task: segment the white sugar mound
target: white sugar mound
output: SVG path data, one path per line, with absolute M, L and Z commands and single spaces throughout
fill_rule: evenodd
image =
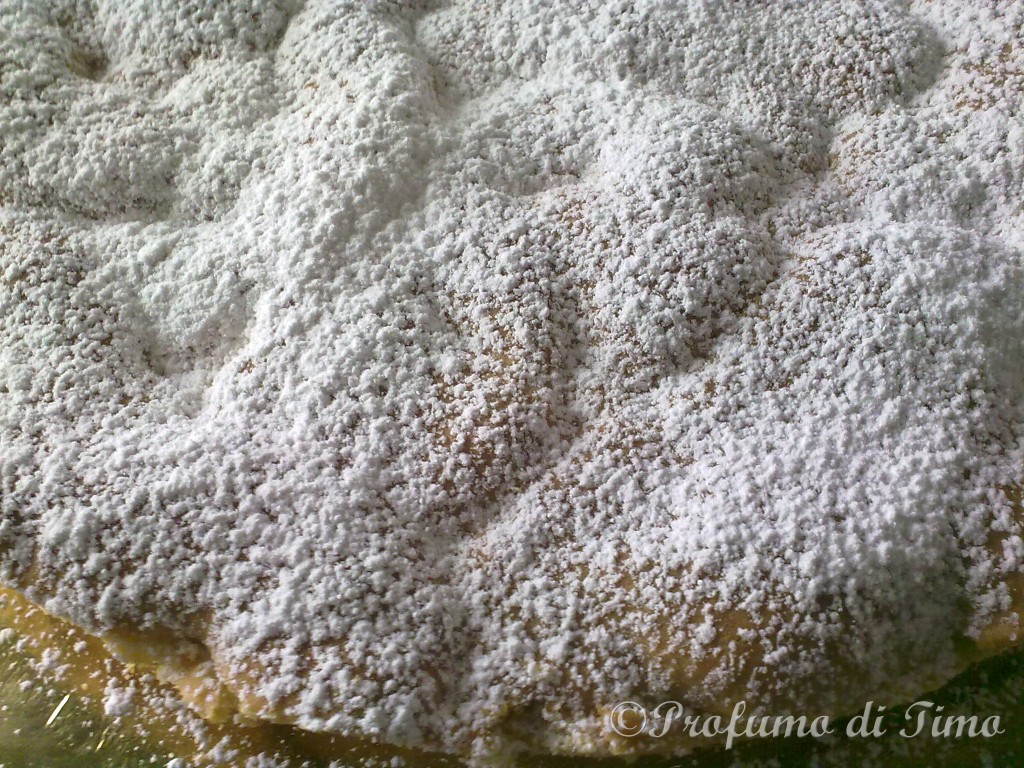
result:
M 257 2 L 253 0 L 0 0 L 0 576 L 55 612 L 99 633 L 114 626 L 164 627 L 210 648 L 229 684 L 248 687 L 276 719 L 443 751 L 489 750 L 499 725 L 537 748 L 601 751 L 600 707 L 628 698 L 675 695 L 710 710 L 738 685 L 764 710 L 809 704 L 836 711 L 857 696 L 930 685 L 956 668 L 957 647 L 1010 604 L 1004 576 L 1022 570 L 1021 525 L 1004 490 L 1022 480 L 1024 421 L 1024 2 L 543 2 Z M 722 616 L 751 616 L 739 634 L 721 631 Z M 119 714 L 128 700 L 113 691 L 106 704 Z

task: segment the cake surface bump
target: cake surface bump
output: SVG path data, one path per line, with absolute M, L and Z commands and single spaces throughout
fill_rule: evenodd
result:
M 686 739 L 622 740 L 605 718 L 616 702 L 678 700 L 701 713 L 727 714 L 738 700 L 761 712 L 856 713 L 867 699 L 903 699 L 934 688 L 976 660 L 1016 644 L 1024 595 L 1021 489 L 1024 478 L 1024 137 L 1021 2 L 667 3 L 663 2 L 148 2 L 0 1 L 0 568 L 3 583 L 153 670 L 211 721 L 238 716 L 438 752 L 480 756 L 515 750 L 594 755 L 689 749 Z

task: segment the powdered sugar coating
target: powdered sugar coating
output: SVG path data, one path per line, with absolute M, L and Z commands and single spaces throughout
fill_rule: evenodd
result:
M 450 752 L 493 751 L 503 737 L 541 749 L 610 751 L 600 709 L 623 699 L 674 696 L 712 712 L 740 695 L 770 711 L 801 706 L 837 712 L 862 695 L 921 690 L 959 667 L 958 645 L 1011 603 L 1002 578 L 1021 569 L 1019 524 L 1002 489 L 1021 480 L 1024 284 L 1021 256 L 1020 3 L 999 3 L 967 20 L 927 3 L 728 4 L 602 3 L 245 3 L 1 3 L 0 163 L 3 575 L 51 610 L 91 629 L 164 626 L 208 648 L 226 683 L 254 696 L 261 716 Z

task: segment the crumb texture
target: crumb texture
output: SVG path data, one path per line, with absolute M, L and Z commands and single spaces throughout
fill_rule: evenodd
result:
M 464 755 L 513 748 L 604 753 L 627 749 L 608 733 L 600 713 L 618 701 L 676 698 L 703 712 L 729 711 L 738 698 L 765 711 L 843 712 L 867 698 L 921 692 L 959 671 L 972 649 L 1016 643 L 1023 590 L 1024 364 L 1024 2 L 992 0 L 889 2 L 506 1 L 0 0 L 0 577 L 47 609 L 101 635 L 170 632 L 189 645 L 244 715 Z M 115 715 L 132 707 L 132 692 L 110 689 L 103 705 Z

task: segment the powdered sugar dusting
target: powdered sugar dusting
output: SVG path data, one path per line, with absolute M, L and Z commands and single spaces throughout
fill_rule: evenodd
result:
M 1005 577 L 1021 570 L 1020 522 L 1004 489 L 1021 482 L 1024 311 L 1021 3 L 742 3 L 342 2 L 0 2 L 0 391 L 2 576 L 57 613 L 93 630 L 165 627 L 208 649 L 218 674 L 260 716 L 446 752 L 488 752 L 517 740 L 536 750 L 618 750 L 600 720 L 601 708 L 626 698 L 678 697 L 712 712 L 742 696 L 770 711 L 801 706 L 840 712 L 859 697 L 921 690 L 957 670 L 962 646 L 1012 604 Z

